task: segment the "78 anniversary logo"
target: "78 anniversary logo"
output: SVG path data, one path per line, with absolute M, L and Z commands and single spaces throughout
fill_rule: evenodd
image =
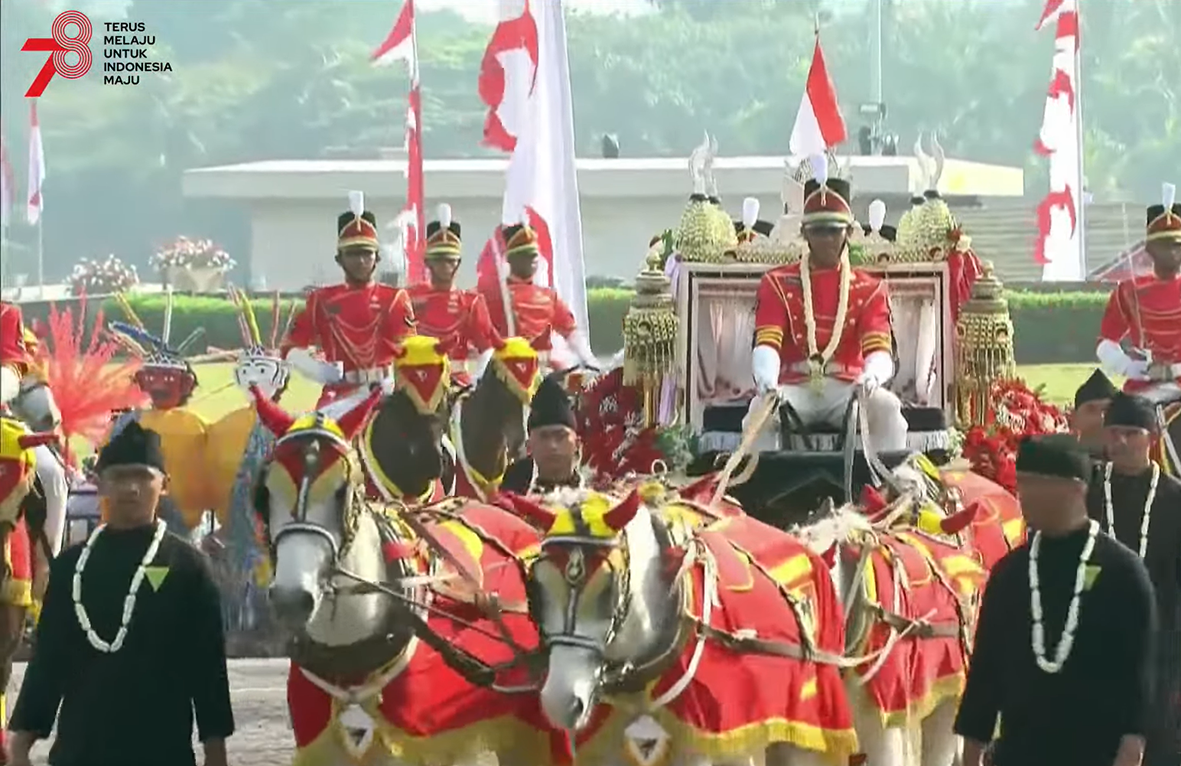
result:
M 91 20 L 83 13 L 68 9 L 59 14 L 52 22 L 50 38 L 29 38 L 22 47 L 23 51 L 48 52 L 49 56 L 25 94 L 29 98 L 38 98 L 43 94 L 50 81 L 57 75 L 70 80 L 80 79 L 90 71 L 94 63 L 94 56 L 90 48 L 94 30 Z M 121 85 L 139 85 L 141 72 L 172 72 L 171 63 L 148 59 L 148 47 L 155 45 L 155 35 L 135 35 L 146 30 L 143 22 L 104 22 L 105 32 L 131 32 L 131 36 L 115 34 L 104 34 L 103 39 L 105 61 L 102 66 L 103 72 L 116 72 L 116 75 L 104 74 L 102 84 Z M 71 54 L 77 57 L 72 64 L 67 58 Z
M 86 15 L 74 10 L 67 10 L 59 14 L 51 25 L 51 38 L 28 38 L 22 48 L 23 51 L 35 51 L 52 52 L 25 94 L 29 98 L 40 97 L 54 76 L 58 75 L 71 80 L 79 79 L 90 71 L 93 63 L 93 55 L 89 46 L 93 33 L 92 23 Z M 67 62 L 67 53 L 76 53 L 77 61 L 72 65 Z M 76 32 L 72 35 L 68 32 L 71 26 L 76 27 Z

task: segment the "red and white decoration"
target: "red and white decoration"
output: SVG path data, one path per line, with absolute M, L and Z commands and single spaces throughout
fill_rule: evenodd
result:
M 10 214 L 15 202 L 15 178 L 13 170 L 8 154 L 7 148 L 2 129 L 0 129 L 0 228 L 6 231 L 9 224 Z
M 835 87 L 827 69 L 820 40 L 817 36 L 805 90 L 790 139 L 790 152 L 797 157 L 811 157 L 825 154 L 830 149 L 845 141 L 847 137 L 847 128 L 840 110 Z
M 1035 261 L 1043 267 L 1043 281 L 1083 281 L 1085 276 L 1083 245 L 1083 167 L 1080 124 L 1079 29 L 1078 0 L 1048 0 L 1037 27 L 1039 31 L 1051 23 L 1056 24 L 1056 40 L 1052 71 L 1042 126 L 1034 149 L 1049 160 L 1049 191 L 1036 209 L 1038 232 L 1034 255 Z
M 406 0 L 391 32 L 371 56 L 374 65 L 390 65 L 397 62 L 405 62 L 408 69 L 410 85 L 405 126 L 405 143 L 407 154 L 406 176 L 407 180 L 406 205 L 397 220 L 403 222 L 402 229 L 407 271 L 407 285 L 426 280 L 425 260 L 425 199 L 422 142 L 422 118 L 419 61 L 418 60 L 414 0 Z
M 479 93 L 489 110 L 485 125 L 485 144 L 511 153 L 502 213 L 505 223 L 527 223 L 537 232 L 541 261 L 535 282 L 554 288 L 574 313 L 579 328 L 588 327 L 581 219 L 576 169 L 572 100 L 563 5 L 560 0 L 521 3 L 503 2 L 501 19 L 486 49 L 479 80 Z M 483 275 L 502 278 L 503 266 L 496 262 L 504 246 L 495 233 L 482 252 L 477 270 Z M 555 352 L 561 353 L 561 339 L 555 336 Z
M 35 99 L 30 104 L 29 165 L 27 209 L 27 220 L 30 225 L 37 225 L 40 221 L 44 209 L 43 192 L 43 184 L 46 174 L 45 161 L 41 133 Z

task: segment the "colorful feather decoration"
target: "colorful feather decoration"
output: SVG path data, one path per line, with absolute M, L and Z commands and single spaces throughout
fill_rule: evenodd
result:
M 116 341 L 103 337 L 104 317 L 100 308 L 88 337 L 85 328 L 85 298 L 79 305 L 79 316 L 76 321 L 70 307 L 60 312 L 51 304 L 47 331 L 37 350 L 37 361 L 41 365 L 60 412 L 62 433 L 68 438 L 81 437 L 95 444 L 101 441 L 109 427 L 112 411 L 143 407 L 147 402 L 147 396 L 134 384 L 134 376 L 141 364 L 139 359 L 128 361 L 117 358 L 120 348 Z

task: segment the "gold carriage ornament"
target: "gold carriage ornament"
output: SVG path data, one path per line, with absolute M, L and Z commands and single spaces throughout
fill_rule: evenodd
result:
M 658 418 L 660 396 L 666 380 L 676 376 L 676 345 L 679 333 L 679 322 L 671 292 L 671 280 L 662 269 L 662 240 L 658 240 L 648 254 L 645 268 L 636 279 L 634 296 L 624 321 L 623 331 L 625 344 L 624 367 L 624 385 L 639 386 L 642 392 L 645 427 L 656 425 Z
M 993 264 L 987 260 L 983 265 L 983 276 L 974 283 L 970 299 L 962 305 L 956 327 L 956 410 L 959 427 L 963 429 L 985 424 L 992 390 L 997 382 L 1015 379 L 1017 374 L 1013 342 L 1013 325 L 1007 301 L 1003 294 L 1003 285 L 994 274 Z
M 900 217 L 892 260 L 901 263 L 921 263 L 946 261 L 952 252 L 967 253 L 971 248 L 971 240 L 963 231 L 947 203 L 937 190 L 945 165 L 945 154 L 935 135 L 931 136 L 931 155 L 926 153 L 922 145 L 923 137 L 921 132 L 914 147 L 915 159 L 919 166 L 919 180 L 925 191 L 912 197 L 912 207 Z
M 738 239 L 731 220 L 721 207 L 717 192 L 717 186 L 713 171 L 713 163 L 717 150 L 716 139 L 706 133 L 704 141 L 689 156 L 689 170 L 693 185 L 693 191 L 683 212 L 674 236 L 675 247 L 682 261 L 690 262 L 723 263 L 738 246 Z

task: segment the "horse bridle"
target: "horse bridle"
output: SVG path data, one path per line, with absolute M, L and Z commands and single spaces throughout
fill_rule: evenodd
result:
M 625 539 L 604 540 L 588 536 L 559 536 L 542 541 L 542 555 L 534 565 L 541 561 L 551 561 L 544 554 L 546 548 L 558 545 L 569 546 L 569 554 L 562 574 L 570 592 L 561 632 L 550 633 L 537 624 L 545 647 L 568 646 L 590 650 L 604 663 L 608 647 L 618 633 L 630 610 L 631 604 L 630 570 Z M 587 547 L 600 552 L 606 549 L 621 551 L 622 557 L 619 566 L 608 556 L 604 556 L 611 577 L 614 605 L 608 630 L 601 640 L 591 639 L 579 635 L 575 632 L 578 610 L 589 577 Z M 540 598 L 538 582 L 529 583 L 531 611 L 535 609 Z

